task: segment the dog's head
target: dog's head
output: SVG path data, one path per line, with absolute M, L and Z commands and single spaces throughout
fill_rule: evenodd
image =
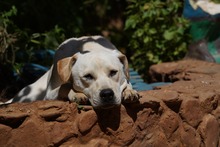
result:
M 65 58 L 57 62 L 57 66 L 58 72 L 60 76 L 64 83 L 70 81 L 73 83 L 73 88 L 75 91 L 84 93 L 88 97 L 91 104 L 95 109 L 100 107 L 105 108 L 121 104 L 122 91 L 123 91 L 129 79 L 128 62 L 126 56 L 116 50 L 101 50 L 98 52 L 88 52 L 83 54 L 79 53 L 76 54 L 71 57 Z

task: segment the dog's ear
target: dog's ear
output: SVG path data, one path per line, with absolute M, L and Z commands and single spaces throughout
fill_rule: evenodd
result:
M 128 81 L 129 79 L 130 81 L 129 67 L 128 61 L 126 56 L 117 50 L 114 50 L 114 51 L 117 55 L 117 56 L 123 65 L 123 69 L 126 77 Z
M 127 80 L 130 80 L 129 67 L 127 57 L 125 55 L 121 54 L 119 57 L 119 61 L 120 60 L 124 67 L 124 72 L 127 78 Z
M 57 63 L 57 70 L 60 77 L 63 82 L 66 83 L 71 79 L 71 70 L 73 65 L 76 61 L 77 60 L 77 56 L 76 54 L 71 57 L 69 57 L 59 60 Z

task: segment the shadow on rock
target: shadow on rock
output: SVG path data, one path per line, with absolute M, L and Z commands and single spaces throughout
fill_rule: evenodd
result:
M 107 128 L 109 128 L 115 131 L 119 128 L 120 124 L 120 118 L 121 116 L 120 111 L 121 107 L 119 106 L 109 109 L 96 109 L 95 111 L 97 115 L 98 119 L 98 123 L 102 131 L 105 132 L 107 131 Z

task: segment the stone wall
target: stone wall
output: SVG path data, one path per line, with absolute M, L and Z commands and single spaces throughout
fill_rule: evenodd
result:
M 154 81 L 166 80 L 175 82 L 166 86 L 156 87 L 155 90 L 143 91 L 139 91 L 142 97 L 138 103 L 130 104 L 124 104 L 119 107 L 107 110 L 94 110 L 89 106 L 78 106 L 74 103 L 58 101 L 41 101 L 30 103 L 16 103 L 8 105 L 4 105 L 0 106 L 0 146 L 70 146 L 74 147 L 83 146 L 93 147 L 100 146 L 126 146 L 137 147 L 141 146 L 145 147 L 179 147 L 183 146 L 188 147 L 215 147 L 219 146 L 219 127 L 220 109 L 219 105 L 220 99 L 220 65 L 216 64 L 199 61 L 178 61 L 180 62 L 166 63 L 152 66 L 150 69 L 151 76 Z

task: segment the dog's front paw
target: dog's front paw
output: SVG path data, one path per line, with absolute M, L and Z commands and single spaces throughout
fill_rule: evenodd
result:
M 68 97 L 71 102 L 75 102 L 79 104 L 86 104 L 88 102 L 88 98 L 84 93 L 80 93 L 70 92 L 68 96 Z
M 137 102 L 139 100 L 140 96 L 136 90 L 130 89 L 125 89 L 122 94 L 123 98 L 123 102 L 128 103 Z

